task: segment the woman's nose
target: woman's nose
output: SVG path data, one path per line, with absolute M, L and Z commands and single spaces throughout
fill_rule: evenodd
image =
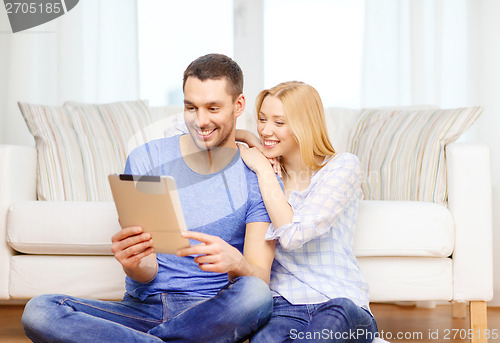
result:
M 273 133 L 272 129 L 269 124 L 270 123 L 266 123 L 262 128 L 261 133 L 263 136 L 271 136 Z

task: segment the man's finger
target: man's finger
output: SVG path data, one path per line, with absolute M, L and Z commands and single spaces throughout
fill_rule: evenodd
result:
M 185 231 L 181 233 L 182 236 L 189 239 L 193 239 L 204 243 L 211 243 L 215 242 L 218 238 L 219 237 L 215 236 L 199 232 L 193 231 Z
M 194 262 L 200 264 L 212 263 L 216 263 L 219 262 L 219 257 L 214 255 L 202 255 L 194 258 Z
M 140 234 L 143 230 L 140 226 L 133 226 L 131 227 L 123 228 L 114 235 L 112 237 L 112 241 L 121 241 L 127 238 L 128 237 Z
M 202 244 L 193 245 L 189 247 L 177 250 L 177 256 L 182 257 L 194 255 L 203 255 L 209 253 L 209 249 L 205 243 L 200 243 Z
M 221 273 L 223 272 L 220 267 L 219 265 L 215 264 L 199 264 L 199 268 L 204 271 L 211 272 L 217 272 Z

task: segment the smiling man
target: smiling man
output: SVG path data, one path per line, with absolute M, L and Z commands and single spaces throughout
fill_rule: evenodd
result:
M 125 174 L 144 175 L 170 175 L 175 177 L 188 232 L 183 235 L 191 240 L 191 246 L 178 251 L 176 255 L 158 254 L 154 252 L 151 236 L 138 227 L 126 227 L 112 237 L 112 251 L 127 275 L 125 296 L 121 302 L 110 302 L 51 295 L 34 298 L 27 304 L 23 318 L 23 325 L 28 336 L 36 342 L 114 342 L 158 342 L 162 341 L 197 342 L 235 342 L 244 340 L 268 321 L 272 308 L 272 297 L 268 287 L 271 266 L 274 255 L 274 242 L 265 241 L 265 234 L 270 222 L 260 193 L 256 176 L 242 161 L 235 140 L 236 119 L 243 113 L 245 102 L 243 94 L 243 75 L 238 65 L 225 55 L 210 54 L 197 59 L 190 64 L 184 74 L 185 118 L 188 134 L 151 141 L 133 151 L 129 156 L 125 169 Z

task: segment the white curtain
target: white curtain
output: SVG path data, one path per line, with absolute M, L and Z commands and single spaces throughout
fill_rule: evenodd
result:
M 28 145 L 33 142 L 17 106 L 18 101 L 37 103 L 51 105 L 59 105 L 68 100 L 87 102 L 105 102 L 135 99 L 139 96 L 137 40 L 137 7 L 136 0 L 85 0 L 79 2 L 76 7 L 64 15 L 50 22 L 32 29 L 14 34 L 8 32 L 10 28 L 6 14 L 2 13 L 0 19 L 0 59 L 1 94 L 0 99 L 0 143 Z
M 462 140 L 485 143 L 491 148 L 493 187 L 493 208 L 500 208 L 500 38 L 500 22 L 498 18 L 500 11 L 500 0 L 381 0 L 373 1 L 367 0 L 365 10 L 365 29 L 363 58 L 362 107 L 377 106 L 435 105 L 446 108 L 451 107 L 480 105 L 484 108 L 484 113 Z M 500 247 L 500 211 L 493 211 L 493 247 Z M 495 297 L 492 304 L 500 305 L 500 273 L 495 273 Z M 494 249 L 494 264 L 497 271 L 500 267 L 500 249 Z
M 363 74 L 362 89 L 362 106 L 407 105 L 426 105 L 461 106 L 469 103 L 468 74 L 471 67 L 468 63 L 469 43 L 468 2 L 464 0 L 378 0 L 376 1 L 366 1 Z

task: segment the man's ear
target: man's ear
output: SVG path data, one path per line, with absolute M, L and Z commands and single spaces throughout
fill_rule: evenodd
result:
M 244 111 L 246 102 L 246 100 L 243 94 L 240 94 L 237 99 L 235 103 L 235 118 L 236 118 L 242 115 Z

